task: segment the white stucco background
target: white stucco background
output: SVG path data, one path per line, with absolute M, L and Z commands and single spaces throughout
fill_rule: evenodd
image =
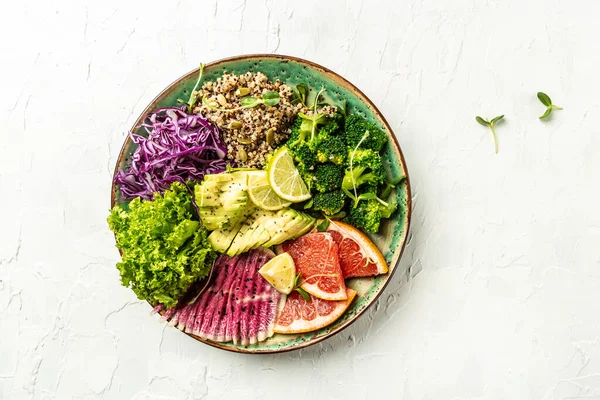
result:
M 0 399 L 431 399 L 600 399 L 600 157 L 599 2 L 546 0 L 230 1 L 4 1 L 0 18 L 0 124 Z M 196 67 L 202 61 L 255 52 L 274 52 L 308 58 L 348 77 L 379 106 L 396 132 L 408 164 L 414 195 L 412 237 L 401 264 L 422 271 L 405 285 L 397 274 L 376 305 L 354 325 L 337 336 L 306 350 L 270 356 L 237 355 L 213 349 L 157 322 L 146 305 L 120 284 L 115 266 L 119 257 L 106 224 L 112 171 L 126 131 L 153 97 L 174 79 Z M 476 114 L 489 118 L 505 113 L 507 121 L 497 127 L 501 151 L 495 156 L 490 132 L 475 122 Z M 544 109 L 534 95 L 541 89 L 563 108 L 548 123 L 538 120 Z

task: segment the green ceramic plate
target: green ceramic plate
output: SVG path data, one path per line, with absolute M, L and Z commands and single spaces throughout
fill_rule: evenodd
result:
M 403 251 L 409 228 L 411 208 L 410 183 L 404 159 L 396 138 L 389 125 L 377 108 L 358 88 L 332 71 L 309 61 L 287 56 L 263 54 L 238 56 L 217 61 L 206 65 L 203 74 L 203 81 L 214 80 L 225 72 L 240 74 L 250 71 L 265 73 L 271 80 L 278 79 L 288 84 L 304 82 L 311 87 L 325 87 L 329 96 L 336 100 L 346 99 L 348 112 L 361 114 L 387 132 L 390 139 L 383 152 L 384 164 L 391 176 L 406 175 L 407 179 L 395 189 L 394 196 L 399 205 L 399 209 L 392 218 L 383 223 L 379 233 L 370 237 L 384 255 L 389 266 L 389 273 L 373 278 L 361 278 L 349 280 L 347 285 L 357 291 L 358 296 L 344 315 L 330 326 L 311 333 L 292 335 L 276 334 L 265 342 L 245 347 L 228 343 L 219 343 L 192 336 L 196 339 L 209 345 L 230 351 L 248 353 L 275 353 L 303 348 L 321 341 L 339 332 L 351 324 L 373 304 L 385 288 L 396 270 Z M 158 108 L 176 106 L 178 98 L 188 98 L 198 76 L 197 69 L 176 80 L 154 99 L 150 105 L 143 111 L 133 127 L 134 132 L 148 113 Z M 124 168 L 136 146 L 128 136 L 122 148 L 115 169 Z M 111 207 L 121 199 L 117 186 L 113 184 L 111 196 Z M 135 133 L 143 134 L 141 129 Z

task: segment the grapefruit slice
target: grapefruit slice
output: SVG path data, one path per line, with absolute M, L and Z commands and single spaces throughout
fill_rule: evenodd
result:
M 297 239 L 283 243 L 278 249 L 278 253 L 287 252 L 292 258 L 296 267 L 296 275 L 301 274 L 301 282 L 300 287 L 309 293 L 321 299 L 328 300 L 345 300 L 347 297 L 344 279 L 338 258 L 338 246 L 334 241 L 331 234 L 326 232 L 314 232 L 302 236 Z
M 331 221 L 329 225 L 328 230 L 334 241 L 338 246 L 338 256 L 340 265 L 345 279 L 356 277 L 367 277 L 387 273 L 388 267 L 384 257 L 371 240 L 366 235 L 356 228 L 348 224 L 337 221 Z
M 311 301 L 306 301 L 297 291 L 293 291 L 287 298 L 286 302 L 275 324 L 274 333 L 288 334 L 301 333 L 313 331 L 329 325 L 335 321 L 344 313 L 351 303 L 356 295 L 354 290 L 347 288 L 346 291 L 347 299 L 338 301 L 330 301 L 317 298 L 311 295 Z

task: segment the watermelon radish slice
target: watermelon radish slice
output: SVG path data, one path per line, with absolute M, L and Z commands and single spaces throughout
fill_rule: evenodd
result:
M 240 311 L 239 309 L 240 297 L 244 295 L 242 283 L 244 282 L 250 269 L 250 268 L 246 258 L 244 262 L 238 266 L 238 276 L 234 283 L 233 288 L 229 297 L 229 311 L 228 315 L 229 317 L 226 324 L 226 328 L 225 341 L 232 341 L 235 343 L 239 343 L 240 333 Z
M 255 291 L 255 284 L 257 273 L 257 271 L 251 266 L 257 262 L 258 256 L 257 252 L 253 253 L 249 262 L 249 269 L 247 277 L 242 283 L 244 290 L 239 302 L 240 316 L 240 343 L 246 347 L 249 343 L 249 331 L 250 309 L 252 304 L 250 301 L 253 291 Z
M 217 319 L 216 308 L 220 298 L 222 295 L 222 289 L 227 277 L 231 272 L 231 270 L 238 260 L 234 258 L 231 259 L 224 259 L 225 261 L 220 265 L 214 285 L 211 286 L 209 292 L 205 293 L 208 299 L 206 307 L 201 314 L 197 311 L 196 323 L 195 323 L 191 333 L 197 336 L 206 338 L 213 333 L 210 330 L 213 319 Z M 197 318 L 200 314 L 203 318 Z M 201 319 L 202 323 L 198 323 Z
M 236 344 L 247 346 L 265 340 L 273 335 L 276 318 L 286 299 L 258 274 L 258 270 L 269 260 L 274 257 L 274 253 L 266 249 L 256 249 L 232 258 L 223 254 L 214 263 L 213 280 L 201 295 L 191 303 L 181 301 L 176 307 L 166 310 L 159 305 L 154 310 L 163 313 L 161 320 L 165 320 L 188 333 L 210 340 L 220 342 L 232 341 Z
M 224 337 L 224 332 L 226 328 L 226 318 L 227 320 L 226 309 L 227 301 L 230 296 L 230 292 L 232 284 L 237 274 L 237 264 L 232 263 L 225 276 L 225 280 L 221 289 L 213 296 L 216 300 L 215 308 L 212 312 L 213 317 L 212 322 L 208 330 L 200 332 L 206 335 L 206 338 L 215 341 L 223 341 Z

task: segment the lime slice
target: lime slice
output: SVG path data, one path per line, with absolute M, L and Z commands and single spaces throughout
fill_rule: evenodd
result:
M 267 173 L 266 171 L 261 171 L 258 173 L 254 173 L 248 177 L 248 194 L 253 203 L 261 209 L 275 211 L 291 205 L 291 202 L 285 200 L 280 197 L 274 192 L 269 183 Z
M 270 160 L 267 169 L 269 182 L 272 188 L 279 197 L 294 203 L 304 201 L 311 197 L 310 192 L 299 172 L 295 166 L 293 160 L 286 147 L 283 147 L 276 151 Z
M 291 256 L 287 253 L 282 253 L 273 258 L 261 267 L 258 272 L 267 281 L 278 291 L 283 294 L 290 294 L 295 284 L 296 275 L 294 262 Z

